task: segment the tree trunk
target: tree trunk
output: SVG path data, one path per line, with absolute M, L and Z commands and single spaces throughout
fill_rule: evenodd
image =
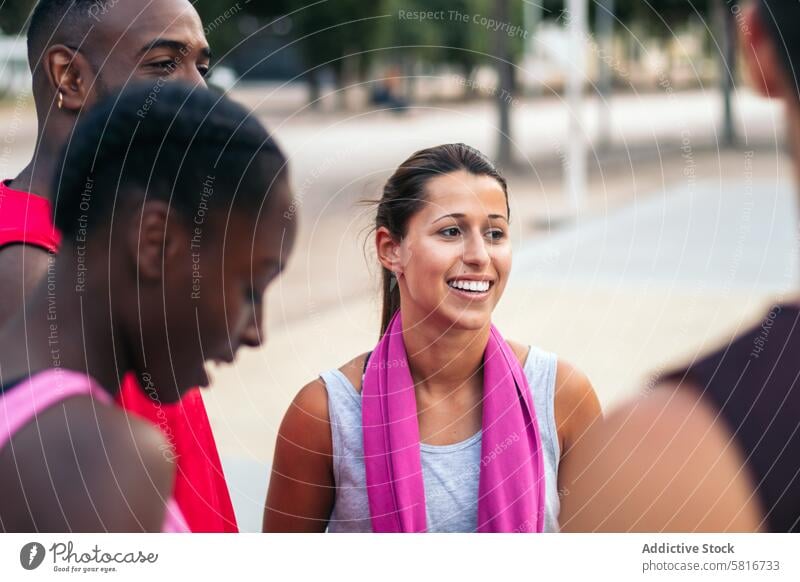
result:
M 736 44 L 737 36 L 735 16 L 724 0 L 716 0 L 714 4 L 715 28 L 717 32 L 717 42 L 719 46 L 719 57 L 720 87 L 723 103 L 722 137 L 724 145 L 731 147 L 736 146 L 737 140 L 733 118 L 732 94 L 735 82 L 736 60 Z
M 306 78 L 308 85 L 308 89 L 310 108 L 315 110 L 319 109 L 321 92 L 319 74 L 319 70 L 315 68 L 307 73 Z
M 498 76 L 498 85 L 495 97 L 498 111 L 498 145 L 496 157 L 497 162 L 502 166 L 509 167 L 512 162 L 511 109 L 513 98 L 513 68 L 511 62 L 509 36 L 502 31 L 494 32 L 495 57 Z M 494 19 L 498 22 L 508 23 L 509 19 L 509 0 L 494 0 Z

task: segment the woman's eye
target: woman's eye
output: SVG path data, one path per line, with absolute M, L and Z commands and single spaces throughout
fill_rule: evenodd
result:
M 461 232 L 460 231 L 458 227 L 450 227 L 440 231 L 440 235 L 441 234 L 446 237 L 452 237 L 457 236 Z
M 505 233 L 503 230 L 499 229 L 495 229 L 488 232 L 489 237 L 493 240 L 500 240 L 504 238 L 505 237 Z
M 257 304 L 261 302 L 262 298 L 262 294 L 256 290 L 251 288 L 245 288 L 245 298 L 249 303 Z

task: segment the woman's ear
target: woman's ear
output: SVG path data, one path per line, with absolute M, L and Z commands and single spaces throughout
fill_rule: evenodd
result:
M 402 265 L 400 259 L 400 242 L 395 239 L 386 227 L 381 226 L 376 230 L 375 239 L 376 249 L 378 258 L 382 266 L 398 275 L 402 273 Z
M 160 200 L 151 200 L 143 203 L 139 215 L 140 221 L 128 221 L 127 244 L 128 250 L 137 269 L 139 280 L 143 283 L 161 281 L 165 272 L 170 272 L 175 260 L 180 258 L 189 244 L 188 235 L 181 222 L 170 209 L 168 203 Z
M 766 97 L 783 97 L 786 89 L 783 66 L 766 23 L 763 20 L 755 1 L 743 10 L 743 19 L 739 29 L 746 67 L 751 84 L 761 94 Z
M 91 65 L 80 52 L 61 44 L 50 47 L 45 53 L 43 65 L 49 82 L 56 94 L 56 105 L 63 111 L 79 112 L 90 100 L 91 87 L 95 79 Z

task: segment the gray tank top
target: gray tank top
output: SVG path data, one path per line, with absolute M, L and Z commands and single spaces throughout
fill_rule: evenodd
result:
M 326 386 L 333 444 L 333 468 L 336 490 L 334 507 L 328 527 L 328 532 L 371 532 L 363 450 L 361 397 L 347 377 L 337 369 L 320 374 Z M 428 530 L 432 532 L 473 532 L 477 530 L 478 493 L 481 458 L 481 431 L 463 441 L 449 445 L 420 444 Z M 523 368 L 531 390 L 543 447 L 545 482 L 545 532 L 557 532 L 559 528 L 557 520 L 560 507 L 557 485 L 557 476 L 560 454 L 554 411 L 554 400 L 557 358 L 555 354 L 531 347 Z

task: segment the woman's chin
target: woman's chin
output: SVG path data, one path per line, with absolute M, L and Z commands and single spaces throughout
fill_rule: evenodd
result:
M 198 387 L 205 390 L 211 383 L 209 375 L 204 364 L 191 372 L 187 372 L 184 377 L 180 378 L 178 384 L 181 388 L 181 397 L 190 390 Z
M 470 313 L 462 311 L 462 312 L 449 315 L 446 319 L 450 330 L 469 331 L 478 331 L 486 328 L 491 322 L 491 313 Z
M 211 383 L 208 371 L 204 365 L 199 368 L 197 377 L 197 381 L 193 383 L 193 385 L 201 388 L 205 388 L 209 387 Z

